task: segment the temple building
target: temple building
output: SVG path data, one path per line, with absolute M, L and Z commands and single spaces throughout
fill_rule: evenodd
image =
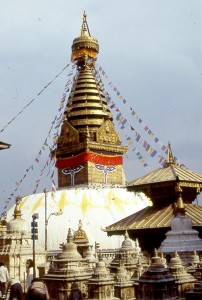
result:
M 110 239 L 102 229 L 106 226 L 128 215 L 133 211 L 137 211 L 149 204 L 147 197 L 143 194 L 127 190 L 123 165 L 123 156 L 127 151 L 127 146 L 122 145 L 119 135 L 114 126 L 112 115 L 108 107 L 106 98 L 102 90 L 101 85 L 95 74 L 95 63 L 99 48 L 98 40 L 91 36 L 89 30 L 85 13 L 84 12 L 80 35 L 73 40 L 72 51 L 72 61 L 75 65 L 77 70 L 68 100 L 61 129 L 56 148 L 51 154 L 56 160 L 55 166 L 58 171 L 58 188 L 54 194 L 50 192 L 30 195 L 23 198 L 21 205 L 25 219 L 29 220 L 31 215 L 37 212 L 39 216 L 39 237 L 42 243 L 46 242 L 44 233 L 46 228 L 48 249 L 58 249 L 60 244 L 65 240 L 66 228 L 71 226 L 73 232 L 77 229 L 78 221 L 81 220 L 89 237 L 89 242 L 92 246 L 98 241 L 103 249 L 118 247 L 119 249 L 121 241 L 120 237 Z M 9 217 L 12 213 L 12 209 L 8 213 Z M 61 210 L 63 214 L 56 214 Z
M 128 184 L 128 190 L 136 192 L 143 192 L 151 200 L 153 205 L 146 207 L 141 210 L 106 227 L 106 231 L 109 236 L 120 234 L 123 235 L 126 229 L 132 239 L 138 238 L 142 250 L 151 254 L 154 248 L 159 248 L 162 242 L 165 240 L 166 234 L 171 228 L 171 221 L 176 215 L 176 204 L 179 197 L 182 199 L 185 210 L 184 211 L 184 218 L 187 217 L 192 221 L 193 229 L 198 231 L 199 238 L 202 238 L 202 206 L 193 203 L 196 199 L 197 195 L 201 192 L 202 188 L 202 175 L 201 175 L 190 170 L 183 166 L 178 165 L 174 160 L 170 144 L 168 146 L 168 156 L 167 161 L 164 166 L 155 170 L 144 176 L 133 181 Z M 194 250 L 202 250 L 198 248 Z

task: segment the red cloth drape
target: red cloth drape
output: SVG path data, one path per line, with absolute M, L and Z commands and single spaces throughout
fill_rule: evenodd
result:
M 65 168 L 72 167 L 80 165 L 82 165 L 87 162 L 89 161 L 95 163 L 95 164 L 110 165 L 121 165 L 123 164 L 123 160 L 122 156 L 116 156 L 104 155 L 92 152 L 85 152 L 78 155 L 71 157 L 57 160 L 55 166 L 58 168 Z

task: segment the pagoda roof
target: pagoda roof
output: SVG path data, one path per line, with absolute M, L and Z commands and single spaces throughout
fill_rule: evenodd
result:
M 143 209 L 111 225 L 106 227 L 105 230 L 107 232 L 113 234 L 117 233 L 117 231 L 134 230 L 156 229 L 159 228 L 170 228 L 170 224 L 175 215 L 175 205 L 171 204 L 160 209 L 159 210 L 159 206 L 150 206 Z M 195 204 L 185 204 L 185 215 L 192 219 L 193 226 L 202 226 L 202 206 Z
M 128 189 L 137 192 L 142 192 L 146 194 L 151 200 L 155 204 L 171 204 L 175 202 L 177 197 L 177 191 L 181 188 L 183 192 L 183 201 L 186 203 L 192 203 L 196 199 L 197 195 L 201 192 L 202 188 L 202 175 L 198 173 L 192 171 L 187 168 L 183 165 L 177 164 L 174 160 L 171 149 L 170 144 L 168 144 L 168 156 L 167 161 L 164 166 L 153 171 L 141 177 L 134 180 L 127 184 Z
M 167 163 L 162 167 L 155 170 L 143 176 L 128 183 L 128 186 L 142 185 L 149 184 L 159 183 L 173 181 L 185 181 L 198 183 L 202 184 L 202 175 L 192 171 L 183 166 L 177 165 L 179 164 L 173 163 L 171 164 Z
M 163 182 L 182 181 L 193 182 L 202 184 L 202 175 L 192 171 L 187 168 L 183 165 L 180 165 L 175 162 L 172 152 L 170 143 L 168 143 L 168 148 L 167 161 L 163 166 L 163 167 L 157 169 L 129 183 L 128 186 L 133 186 L 149 184 L 161 183 Z

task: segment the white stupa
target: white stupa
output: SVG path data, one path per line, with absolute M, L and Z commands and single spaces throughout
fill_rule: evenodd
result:
M 91 189 L 85 188 L 69 189 L 57 190 L 54 194 L 48 191 L 46 201 L 47 201 L 48 237 L 48 249 L 54 250 L 59 249 L 59 245 L 65 241 L 67 236 L 68 228 L 71 228 L 73 232 L 77 230 L 79 220 L 81 220 L 84 228 L 89 238 L 89 242 L 93 245 L 97 242 L 99 242 L 101 247 L 107 249 L 116 248 L 120 248 L 123 238 L 119 236 L 108 237 L 106 232 L 101 229 L 114 222 L 148 205 L 148 201 L 143 193 L 136 195 L 132 192 L 128 192 L 125 188 L 112 188 L 103 188 Z M 31 227 L 32 215 L 37 212 L 39 215 L 38 223 L 39 239 L 42 245 L 45 243 L 45 193 L 40 193 L 27 196 L 23 198 L 20 207 L 23 213 L 23 217 Z M 13 209 L 12 207 L 7 214 L 7 220 L 12 219 Z M 61 212 L 59 211 L 62 210 L 63 214 L 54 215 L 53 213 Z

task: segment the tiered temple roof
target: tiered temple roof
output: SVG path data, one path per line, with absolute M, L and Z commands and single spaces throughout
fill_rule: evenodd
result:
M 185 208 L 185 215 L 192 219 L 193 228 L 197 229 L 199 232 L 199 237 L 202 237 L 202 207 L 196 204 L 192 204 L 202 189 L 202 175 L 201 175 L 175 163 L 170 145 L 169 143 L 168 152 L 168 156 L 167 163 L 161 168 L 159 168 L 148 174 L 129 183 L 127 188 L 131 191 L 138 192 L 144 192 L 150 199 L 153 205 L 145 208 L 105 228 L 108 234 L 108 235 L 119 234 L 123 234 L 125 230 L 129 230 L 131 238 L 138 238 L 142 249 L 151 252 L 153 248 L 158 247 L 165 238 L 165 234 L 170 228 L 171 222 L 175 215 L 176 203 L 180 192 Z M 155 233 L 155 240 L 153 237 Z

